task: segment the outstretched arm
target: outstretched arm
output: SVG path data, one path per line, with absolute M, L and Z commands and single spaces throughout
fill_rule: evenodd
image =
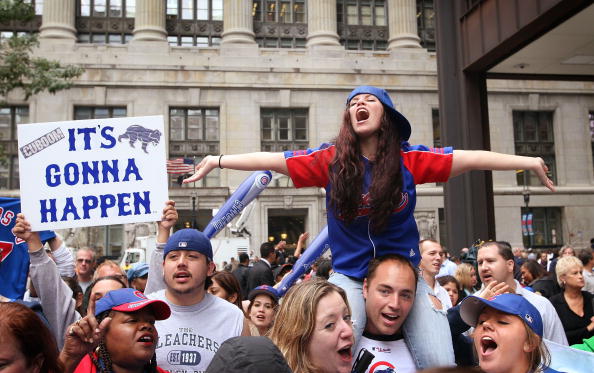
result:
M 455 150 L 453 156 L 453 162 L 450 177 L 457 176 L 465 172 L 473 170 L 516 170 L 521 169 L 526 170 L 530 170 L 536 173 L 543 185 L 552 191 L 555 191 L 553 183 L 547 176 L 548 168 L 541 157 L 530 157 L 505 154 L 479 150 L 472 151 L 464 150 Z
M 284 153 L 257 152 L 253 153 L 231 155 L 215 156 L 210 155 L 204 158 L 196 167 L 195 174 L 182 181 L 186 183 L 194 182 L 203 178 L 211 171 L 219 166 L 219 160 L 221 168 L 227 168 L 237 170 L 251 171 L 264 170 L 272 170 L 288 176 L 288 170 L 286 164 Z

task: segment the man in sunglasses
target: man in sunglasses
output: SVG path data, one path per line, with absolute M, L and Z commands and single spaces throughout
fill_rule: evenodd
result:
M 93 250 L 89 248 L 80 248 L 76 253 L 76 265 L 75 270 L 78 283 L 82 289 L 83 294 L 92 281 L 94 271 L 95 263 L 95 254 Z

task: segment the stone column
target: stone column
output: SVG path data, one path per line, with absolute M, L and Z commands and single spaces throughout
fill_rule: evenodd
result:
M 166 2 L 163 0 L 141 0 L 136 2 L 135 27 L 133 33 L 134 34 L 133 41 L 166 41 L 167 33 L 165 29 L 165 15 L 166 11 L 165 6 Z
M 337 32 L 336 7 L 336 0 L 317 0 L 307 2 L 308 25 L 307 46 L 308 47 L 323 45 L 336 46 L 340 46 L 339 39 Z
M 252 1 L 248 0 L 224 0 L 223 7 L 223 14 L 224 30 L 222 34 L 222 44 L 232 43 L 247 44 L 255 44 L 255 35 L 253 29 L 252 5 Z
M 418 35 L 416 15 L 416 0 L 388 0 L 389 22 L 389 31 L 388 50 L 392 50 L 396 48 L 421 48 L 420 39 Z
M 74 41 L 77 39 L 75 25 L 75 0 L 45 0 L 43 8 L 42 20 L 42 24 L 40 28 L 40 38 L 65 39 Z

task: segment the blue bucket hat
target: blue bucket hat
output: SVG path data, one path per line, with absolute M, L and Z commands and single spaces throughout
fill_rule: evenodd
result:
M 358 86 L 349 95 L 346 102 L 347 106 L 353 97 L 362 94 L 370 94 L 378 98 L 380 102 L 384 105 L 384 107 L 392 116 L 398 128 L 399 133 L 403 141 L 408 141 L 411 134 L 411 126 L 408 120 L 399 112 L 395 108 L 386 90 L 371 86 Z
M 141 262 L 134 264 L 127 272 L 127 277 L 129 282 L 130 282 L 134 279 L 142 277 L 148 274 L 149 270 L 149 265 L 146 263 Z
M 95 311 L 95 317 L 108 310 L 113 310 L 126 313 L 138 311 L 146 307 L 150 306 L 155 316 L 155 320 L 165 320 L 170 316 L 171 312 L 170 307 L 164 301 L 152 299 L 148 299 L 143 293 L 137 290 L 129 288 L 125 288 L 109 291 L 107 294 L 97 301 Z
M 167 242 L 164 248 L 164 259 L 170 251 L 177 250 L 187 250 L 200 252 L 204 255 L 211 261 L 213 260 L 213 256 L 212 247 L 209 239 L 201 232 L 195 229 L 187 228 L 179 230 L 172 235 Z
M 542 318 L 538 310 L 530 302 L 520 295 L 508 293 L 504 293 L 489 299 L 486 299 L 475 296 L 469 296 L 462 301 L 460 308 L 460 315 L 465 323 L 471 326 L 476 327 L 480 315 L 486 307 L 490 307 L 500 311 L 520 317 L 535 333 L 541 337 L 543 336 L 543 325 Z

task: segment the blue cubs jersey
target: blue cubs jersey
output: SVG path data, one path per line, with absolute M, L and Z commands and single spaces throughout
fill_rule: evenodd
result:
M 334 271 L 361 280 L 366 276 L 369 262 L 372 258 L 388 254 L 399 254 L 410 259 L 413 265 L 417 266 L 420 260 L 418 229 L 413 215 L 416 203 L 416 184 L 447 181 L 451 171 L 453 156 L 453 148 L 431 148 L 421 145 L 412 146 L 403 142 L 401 149 L 401 165 L 403 181 L 400 204 L 396 207 L 389 219 L 388 225 L 382 232 L 374 234 L 371 229 L 369 218 L 371 206 L 369 195 L 373 163 L 361 156 L 361 160 L 365 169 L 361 199 L 357 216 L 353 222 L 346 225 L 329 206 L 329 202 L 331 186 L 329 182 L 329 166 L 335 154 L 335 146 L 331 144 L 322 144 L 319 148 L 295 151 L 288 151 L 284 153 L 290 176 L 296 187 L 318 186 L 326 189 L 327 218 L 331 251 Z
M 12 233 L 12 229 L 15 225 L 16 215 L 21 212 L 20 199 L 0 197 L 0 295 L 12 299 L 22 299 L 26 289 L 27 278 L 29 269 L 29 257 L 27 244 L 15 237 Z M 43 242 L 55 237 L 55 233 L 51 231 L 43 231 L 39 233 Z

